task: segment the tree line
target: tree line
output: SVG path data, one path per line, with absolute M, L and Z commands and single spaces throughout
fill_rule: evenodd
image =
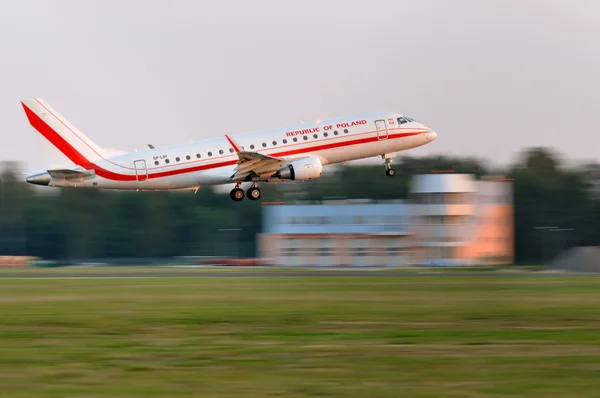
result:
M 0 169 L 0 255 L 26 255 L 49 259 L 158 258 L 178 256 L 256 256 L 256 236 L 261 230 L 261 203 L 252 201 L 232 202 L 227 192 L 203 187 L 195 195 L 191 191 L 173 192 L 118 192 L 88 189 L 64 189 L 32 186 L 24 182 L 19 163 L 5 162 Z M 396 177 L 390 178 L 385 175 L 383 165 L 349 165 L 326 170 L 321 178 L 312 181 L 290 184 L 263 184 L 263 201 L 319 200 L 333 198 L 389 200 L 407 198 L 413 174 L 429 173 L 433 170 L 452 170 L 477 176 L 498 175 L 514 178 L 515 230 L 515 251 L 517 264 L 535 264 L 547 260 L 566 247 L 600 244 L 600 203 L 600 164 L 567 165 L 549 148 L 532 148 L 522 152 L 515 163 L 504 169 L 495 169 L 484 160 L 450 156 L 400 157 L 395 160 Z M 559 227 L 554 233 L 543 227 Z

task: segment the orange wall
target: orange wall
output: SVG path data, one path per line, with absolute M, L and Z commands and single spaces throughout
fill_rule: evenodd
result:
M 459 258 L 472 259 L 493 256 L 501 256 L 509 258 L 512 263 L 513 253 L 514 230 L 513 227 L 513 206 L 507 205 L 488 206 L 483 214 L 478 215 L 478 224 L 475 228 L 468 245 L 459 249 L 458 254 Z M 496 238 L 502 238 L 500 241 Z

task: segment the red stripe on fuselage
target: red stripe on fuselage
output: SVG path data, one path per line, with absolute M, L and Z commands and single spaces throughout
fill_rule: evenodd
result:
M 381 141 L 378 137 L 369 137 L 350 141 L 333 143 L 318 145 L 308 148 L 302 148 L 276 153 L 269 154 L 270 156 L 279 157 L 302 154 L 310 154 L 317 151 L 345 147 L 349 146 Z M 154 173 L 148 175 L 148 179 L 160 178 L 183 174 L 229 166 L 237 164 L 237 160 L 228 160 L 219 162 L 191 167 L 187 168 Z M 92 163 L 89 167 L 95 170 L 96 175 L 108 179 L 118 181 L 136 181 L 135 175 L 129 175 L 116 173 L 102 168 Z M 413 132 L 409 133 L 389 134 L 388 140 L 402 138 L 424 134 L 427 132 Z
M 334 142 L 327 144 L 318 145 L 313 147 L 307 148 L 301 148 L 293 150 L 277 153 L 270 154 L 270 156 L 279 157 L 287 156 L 318 151 L 343 147 L 367 143 L 382 141 L 386 141 L 386 140 L 382 140 L 377 137 L 368 137 L 350 141 L 340 142 Z M 424 132 L 410 132 L 412 133 L 407 133 L 389 134 L 387 139 L 392 139 L 403 138 L 421 134 Z

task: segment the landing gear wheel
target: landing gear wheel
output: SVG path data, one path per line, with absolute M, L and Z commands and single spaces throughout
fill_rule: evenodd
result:
M 262 193 L 260 189 L 256 187 L 252 187 L 247 190 L 246 195 L 250 200 L 257 200 L 261 198 L 262 197 Z
M 244 199 L 245 193 L 244 195 L 244 190 L 240 188 L 234 188 L 230 193 L 230 198 L 234 201 L 241 201 Z
M 395 176 L 396 172 L 395 171 L 392 167 L 392 159 L 388 157 L 389 158 L 385 158 L 386 175 L 390 177 L 391 177 Z M 386 155 L 382 155 L 383 158 Z

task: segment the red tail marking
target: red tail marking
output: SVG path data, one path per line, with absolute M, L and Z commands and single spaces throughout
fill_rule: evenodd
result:
M 22 102 L 21 102 L 27 117 L 31 125 L 74 163 L 77 165 L 88 165 L 90 162 L 79 152 L 37 115 Z
M 35 101 L 41 106 L 49 113 L 53 116 L 75 136 L 84 144 L 89 148 L 101 158 L 104 158 L 101 154 L 96 151 L 91 145 L 82 138 L 70 127 L 60 118 L 47 108 L 43 103 L 38 100 L 40 99 L 35 98 Z

